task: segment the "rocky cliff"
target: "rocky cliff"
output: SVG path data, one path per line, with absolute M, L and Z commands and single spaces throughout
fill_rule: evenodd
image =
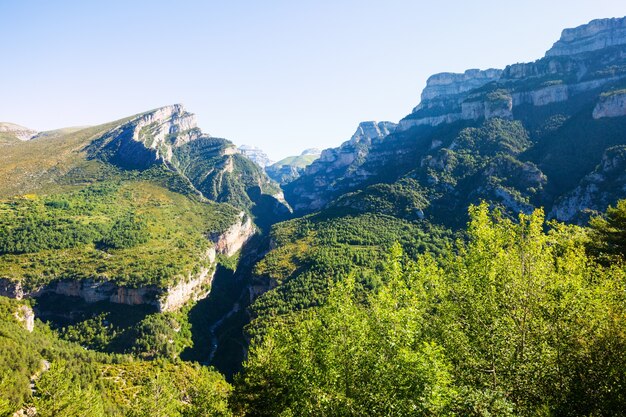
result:
M 264 168 L 274 163 L 262 149 L 255 147 L 247 145 L 241 145 L 238 149 L 241 153 L 250 159 L 262 168 Z
M 322 152 L 319 158 L 310 165 L 306 167 L 303 176 L 285 186 L 285 194 L 288 202 L 299 200 L 292 207 L 296 210 L 314 210 L 322 207 L 332 199 L 338 183 L 348 176 L 367 177 L 368 173 L 358 168 L 365 160 L 373 143 L 384 141 L 387 136 L 396 129 L 397 124 L 385 121 L 381 122 L 370 121 L 360 123 L 352 137 L 337 148 L 327 149 Z
M 121 124 L 100 137 L 89 146 L 87 150 L 91 157 L 95 157 L 128 169 L 145 169 L 160 161 L 170 164 L 172 163 L 174 148 L 204 136 L 196 124 L 196 116 L 185 111 L 182 105 L 177 104 L 156 109 L 139 115 Z
M 222 254 L 227 256 L 231 256 L 241 249 L 244 245 L 254 234 L 256 230 L 250 217 L 241 212 L 240 217 L 241 221 L 233 225 L 224 232 L 210 237 L 214 244 L 215 250 L 218 254 Z
M 626 116 L 626 90 L 621 90 L 617 91 L 613 91 L 607 92 L 601 95 L 593 111 L 592 115 L 594 119 L 617 117 Z
M 574 222 L 586 221 L 592 215 L 597 215 L 603 212 L 609 205 L 613 205 L 619 199 L 626 198 L 626 145 L 609 148 L 605 151 L 600 162 L 594 171 L 585 176 L 576 188 L 565 195 L 558 202 L 548 215 L 561 221 Z
M 239 151 L 232 142 L 222 138 L 216 138 L 204 133 L 197 127 L 195 115 L 186 111 L 181 104 L 167 106 L 138 115 L 124 121 L 92 141 L 85 149 L 89 158 L 104 161 L 126 170 L 144 170 L 160 164 L 181 175 L 186 182 L 200 194 L 210 200 L 230 203 L 237 207 L 249 209 L 279 193 L 279 188 L 273 184 L 262 169 Z M 281 206 L 280 201 L 275 201 L 276 206 Z
M 467 194 L 495 200 L 514 211 L 520 209 L 527 210 L 535 204 L 548 207 L 592 170 L 605 149 L 622 143 L 621 117 L 626 115 L 626 37 L 624 33 L 626 19 L 600 19 L 575 29 L 564 31 L 561 40 L 542 58 L 534 62 L 509 65 L 505 69 L 469 70 L 461 74 L 443 73 L 430 76 L 419 103 L 382 141 L 345 143 L 337 148 L 324 151 L 321 158 L 309 167 L 300 178 L 285 186 L 287 200 L 296 211 L 309 212 L 321 208 L 340 195 L 377 182 L 392 182 L 406 175 L 421 177 L 433 198 L 439 198 L 452 208 L 468 203 Z M 523 144 L 527 150 L 521 161 L 511 149 L 501 149 L 517 162 L 511 166 L 524 166 L 540 180 L 531 185 L 510 178 L 518 168 L 510 172 L 498 172 L 497 181 L 486 172 L 477 171 L 473 147 L 476 143 L 457 140 L 476 136 L 480 141 Z M 448 172 L 439 172 L 432 164 L 444 159 L 450 162 Z M 520 124 L 489 124 L 490 120 L 516 121 Z M 479 158 L 488 164 L 496 155 L 488 154 Z M 467 184 L 455 184 L 462 178 Z M 490 130 L 483 137 L 482 129 Z M 509 182 L 506 186 L 497 182 Z
M 253 236 L 256 230 L 250 218 L 242 213 L 239 221 L 223 232 L 206 237 L 212 241 L 213 245 L 206 253 L 204 259 L 209 266 L 201 269 L 199 273 L 185 277 L 181 277 L 176 285 L 166 288 L 159 288 L 155 286 L 148 286 L 135 288 L 117 285 L 109 281 L 96 278 L 77 280 L 66 279 L 53 282 L 42 287 L 31 289 L 25 289 L 21 283 L 4 278 L 0 278 L 0 295 L 18 299 L 35 298 L 47 293 L 53 293 L 58 295 L 78 297 L 89 303 L 104 301 L 120 304 L 133 305 L 154 305 L 158 311 L 172 311 L 181 307 L 190 300 L 195 300 L 205 297 L 209 292 L 215 269 L 216 253 L 232 256 Z
M 546 57 L 552 57 L 570 55 L 598 50 L 612 46 L 626 44 L 626 17 L 621 18 L 599 19 L 591 21 L 587 24 L 572 28 L 564 29 L 559 40 L 555 43 L 551 49 L 546 52 Z
M 494 117 L 511 117 L 515 108 L 524 105 L 541 106 L 566 101 L 577 95 L 597 89 L 626 77 L 626 69 L 623 65 L 626 41 L 626 18 L 596 20 L 576 28 L 564 30 L 560 40 L 546 53 L 545 57 L 534 62 L 509 65 L 503 70 L 491 69 L 482 71 L 473 69 L 461 74 L 444 73 L 432 75 L 423 91 L 420 104 L 400 122 L 399 130 L 404 130 L 423 125 L 434 126 L 466 120 L 488 119 Z

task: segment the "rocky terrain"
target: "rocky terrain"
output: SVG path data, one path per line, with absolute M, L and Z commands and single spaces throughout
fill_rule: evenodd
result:
M 577 202 L 593 199 L 584 188 L 609 147 L 626 143 L 626 138 L 621 128 L 626 113 L 624 87 L 626 70 L 626 19 L 598 20 L 574 29 L 564 29 L 561 39 L 540 60 L 510 65 L 503 69 L 469 70 L 460 74 L 442 73 L 431 76 L 417 106 L 394 127 L 390 124 L 384 134 L 365 134 L 360 126 L 353 139 L 334 149 L 329 149 L 298 178 L 284 186 L 287 200 L 297 212 L 305 213 L 320 209 L 342 194 L 379 182 L 393 182 L 407 176 L 418 179 L 430 202 L 430 215 L 441 216 L 444 211 L 447 217 L 479 199 L 487 199 L 514 211 L 527 211 L 536 206 L 545 206 L 557 219 L 568 210 L 552 208 L 556 201 L 567 193 L 582 193 Z M 617 199 L 619 193 L 609 192 L 610 196 L 592 210 L 601 210 Z M 510 144 L 505 147 L 485 146 L 493 141 Z M 569 213 L 562 219 L 573 219 Z M 571 204 L 579 209 L 582 203 Z
M 257 147 L 252 146 L 248 145 L 242 145 L 238 147 L 239 151 L 250 159 L 262 168 L 264 168 L 274 163 L 263 150 Z
M 4 135 L 7 137 L 13 137 L 19 140 L 24 141 L 28 140 L 36 136 L 37 132 L 33 130 L 16 124 L 4 122 L 0 122 L 0 135 Z
M 331 200 L 339 182 L 348 177 L 354 177 L 358 178 L 369 175 L 365 172 L 357 169 L 364 162 L 373 144 L 381 142 L 398 126 L 391 122 L 384 121 L 382 122 L 370 121 L 360 123 L 350 140 L 346 141 L 340 147 L 323 150 L 318 160 L 306 167 L 302 176 L 308 180 L 298 179 L 284 186 L 286 199 L 294 202 L 293 208 L 297 211 L 304 210 L 313 210 L 321 208 Z

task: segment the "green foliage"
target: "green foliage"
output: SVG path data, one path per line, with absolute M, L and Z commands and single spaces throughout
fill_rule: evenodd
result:
M 22 281 L 27 288 L 34 288 L 58 279 L 107 279 L 119 284 L 134 287 L 146 285 L 168 286 L 206 266 L 205 254 L 209 244 L 207 235 L 224 230 L 237 220 L 237 210 L 227 205 L 204 202 L 173 192 L 147 181 L 127 181 L 123 182 L 105 182 L 71 192 L 40 197 L 31 195 L 0 202 L 0 269 L 5 277 L 14 281 Z
M 115 355 L 98 353 L 85 349 L 77 344 L 60 340 L 48 327 L 37 321 L 34 331 L 30 334 L 15 318 L 15 312 L 24 303 L 0 296 L 0 415 L 10 415 L 18 409 L 35 406 L 39 416 L 85 416 L 172 415 L 199 416 L 204 415 L 229 416 L 227 400 L 231 388 L 221 375 L 199 365 L 172 361 L 142 361 L 127 355 Z M 35 384 L 32 395 L 30 384 Z
M 454 249 L 437 256 L 423 254 L 410 261 L 396 245 L 381 272 L 381 283 L 367 298 L 351 275 L 333 286 L 323 305 L 273 318 L 265 333 L 254 339 L 242 374 L 236 381 L 235 404 L 244 415 L 524 415 L 622 415 L 626 392 L 626 322 L 626 273 L 620 266 L 595 264 L 585 253 L 586 234 L 578 228 L 554 223 L 547 233 L 541 209 L 514 222 L 483 204 L 471 208 L 467 242 L 458 241 Z
M 590 223 L 591 229 L 589 247 L 591 253 L 602 258 L 606 262 L 613 262 L 617 260 L 626 258 L 626 200 L 620 200 L 615 207 L 609 207 L 604 216 L 599 216 L 591 219 Z
M 103 238 L 102 242 L 105 247 L 112 249 L 124 249 L 131 248 L 137 245 L 146 243 L 149 238 L 148 229 L 145 220 L 139 218 L 132 212 L 115 221 L 108 233 Z
M 395 242 L 399 242 L 412 256 L 425 251 L 440 252 L 450 237 L 449 233 L 443 229 L 435 227 L 424 221 L 413 222 L 379 214 L 339 215 L 342 210 L 329 209 L 318 214 L 275 225 L 271 233 L 274 248 L 255 267 L 254 274 L 278 281 L 280 285 L 262 295 L 252 306 L 256 319 L 248 326 L 251 333 L 262 332 L 266 322 L 274 316 L 322 304 L 326 296 L 329 283 L 354 274 L 358 284 L 365 291 L 380 285 L 379 266 L 381 261 L 385 259 L 386 252 Z
M 447 405 L 452 393 L 449 388 L 450 368 L 440 347 L 433 343 L 419 341 L 419 330 L 414 327 L 415 322 L 401 317 L 397 320 L 390 320 L 390 314 L 393 310 L 401 316 L 413 307 L 408 299 L 400 302 L 387 295 L 374 299 L 368 309 L 353 302 L 354 281 L 347 280 L 333 288 L 326 304 L 312 314 L 301 314 L 284 323 L 280 322 L 270 329 L 261 343 L 253 346 L 243 374 L 238 378 L 235 402 L 245 415 L 267 416 L 288 415 L 312 416 L 325 415 L 357 416 L 368 415 L 439 415 Z

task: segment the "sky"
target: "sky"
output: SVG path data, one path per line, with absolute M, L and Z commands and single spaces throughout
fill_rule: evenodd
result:
M 0 121 L 17 123 L 40 131 L 70 126 L 96 125 L 169 104 L 180 103 L 197 116 L 200 128 L 213 136 L 224 137 L 239 145 L 246 144 L 260 147 L 276 160 L 312 147 L 331 148 L 350 138 L 360 121 L 381 120 L 399 121 L 416 106 L 428 76 L 438 72 L 461 72 L 469 68 L 502 68 L 509 64 L 540 59 L 559 37 L 562 28 L 578 26 L 596 18 L 626 16 L 626 3 L 622 0 L 539 0 L 511 1 L 493 0 L 455 1 L 385 0 L 252 1 L 130 0 L 87 1 L 83 0 L 0 0 Z

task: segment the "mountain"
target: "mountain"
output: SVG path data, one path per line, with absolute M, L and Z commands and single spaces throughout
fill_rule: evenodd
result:
M 31 129 L 12 123 L 0 122 L 0 143 L 7 141 L 12 141 L 19 140 L 23 141 L 28 140 L 36 136 L 37 132 Z
M 331 197 L 337 197 L 336 186 L 350 176 L 359 176 L 358 168 L 366 159 L 373 144 L 381 142 L 396 128 L 396 124 L 389 122 L 380 122 L 370 121 L 360 123 L 352 137 L 338 148 L 324 150 L 318 159 L 308 166 L 300 177 L 284 186 L 286 196 L 296 211 L 310 211 L 321 208 L 330 201 Z
M 273 161 L 264 153 L 262 149 L 255 147 L 247 145 L 241 145 L 238 149 L 239 151 L 258 165 L 263 168 L 273 164 Z
M 626 196 L 619 177 L 603 195 L 602 201 L 589 206 L 580 202 L 593 200 L 588 179 L 599 169 L 609 148 L 626 144 L 626 90 L 626 18 L 596 20 L 575 29 L 567 29 L 544 57 L 534 62 L 509 65 L 505 69 L 469 70 L 461 74 L 443 73 L 429 77 L 419 104 L 393 128 L 366 141 L 355 138 L 337 148 L 328 150 L 298 178 L 284 187 L 287 200 L 298 213 L 308 213 L 324 207 L 341 195 L 378 183 L 393 183 L 404 178 L 412 178 L 418 181 L 429 204 L 424 213 L 437 222 L 460 225 L 465 221 L 465 207 L 484 198 L 512 212 L 525 211 L 541 205 L 557 219 L 584 221 L 590 215 L 575 216 L 564 206 L 603 211 L 609 205 Z
M 286 157 L 264 168 L 269 177 L 280 184 L 285 184 L 292 181 L 302 174 L 307 166 L 311 164 L 321 156 L 321 150 L 314 148 L 304 150 L 300 155 Z
M 0 190 L 2 213 L 0 217 L 0 293 L 14 297 L 37 297 L 49 293 L 80 297 L 89 302 L 107 300 L 115 303 L 155 305 L 159 310 L 177 309 L 189 299 L 205 295 L 215 270 L 215 253 L 231 257 L 255 232 L 254 218 L 261 226 L 289 211 L 274 195 L 281 194 L 261 169 L 237 151 L 231 142 L 204 134 L 196 125 L 195 116 L 179 105 L 164 107 L 100 126 L 85 128 L 71 128 L 42 133 L 27 142 L 1 144 Z M 34 265 L 27 274 L 19 266 L 29 262 L 49 262 L 55 266 L 43 270 Z M 6 124 L 13 133 L 25 131 Z

